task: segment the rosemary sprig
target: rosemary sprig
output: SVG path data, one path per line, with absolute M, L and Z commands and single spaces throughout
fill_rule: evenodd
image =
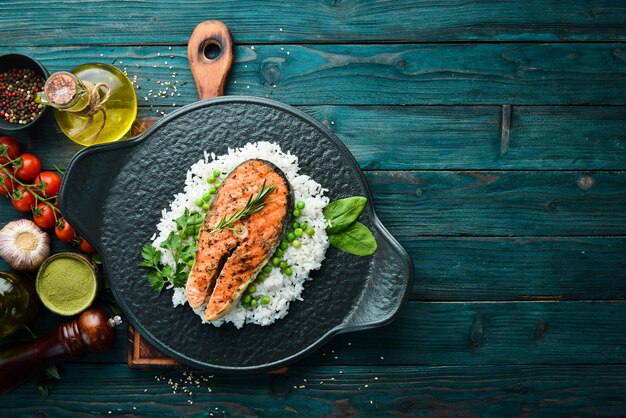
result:
M 244 207 L 236 211 L 228 217 L 222 217 L 216 226 L 211 232 L 212 233 L 228 228 L 231 229 L 233 224 L 241 219 L 261 210 L 266 204 L 265 199 L 276 187 L 272 184 L 265 188 L 266 182 L 264 179 L 261 189 L 255 196 L 251 195 Z

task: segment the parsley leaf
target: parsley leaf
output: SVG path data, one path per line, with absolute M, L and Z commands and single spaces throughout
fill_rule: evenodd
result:
M 146 274 L 146 278 L 147 278 L 151 286 L 155 291 L 160 293 L 165 285 L 165 281 L 161 273 L 157 271 L 158 272 L 153 272 Z

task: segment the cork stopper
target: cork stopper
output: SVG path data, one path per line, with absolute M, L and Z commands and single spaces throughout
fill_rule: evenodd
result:
M 48 101 L 57 106 L 65 106 L 72 102 L 76 96 L 78 89 L 77 79 L 73 74 L 66 72 L 58 72 L 51 75 L 45 83 L 44 90 L 45 95 Z

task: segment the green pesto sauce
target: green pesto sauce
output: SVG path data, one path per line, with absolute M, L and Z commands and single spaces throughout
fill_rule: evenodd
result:
M 43 303 L 52 310 L 62 314 L 70 315 L 81 311 L 90 305 L 95 296 L 96 290 L 96 279 L 92 270 L 86 263 L 70 257 L 63 257 L 52 260 L 38 275 L 37 286 L 37 290 Z

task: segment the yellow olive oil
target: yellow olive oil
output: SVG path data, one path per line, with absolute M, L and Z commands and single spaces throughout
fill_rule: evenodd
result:
M 102 107 L 106 113 L 106 121 L 102 112 L 95 113 L 91 124 L 85 131 L 72 135 L 72 131 L 80 130 L 87 122 L 88 117 L 80 115 L 66 109 L 55 108 L 54 112 L 56 120 L 61 130 L 72 140 L 82 145 L 87 146 L 116 141 L 130 136 L 130 129 L 137 116 L 137 100 L 135 91 L 132 84 L 126 75 L 114 66 L 98 63 L 88 63 L 77 67 L 70 71 L 82 82 L 101 83 L 106 83 L 110 90 L 110 96 L 107 101 L 103 103 Z M 87 104 L 88 95 L 84 94 L 70 110 L 84 108 Z M 105 92 L 101 86 L 99 95 L 104 96 Z M 94 141 L 88 141 L 94 134 L 97 134 Z

